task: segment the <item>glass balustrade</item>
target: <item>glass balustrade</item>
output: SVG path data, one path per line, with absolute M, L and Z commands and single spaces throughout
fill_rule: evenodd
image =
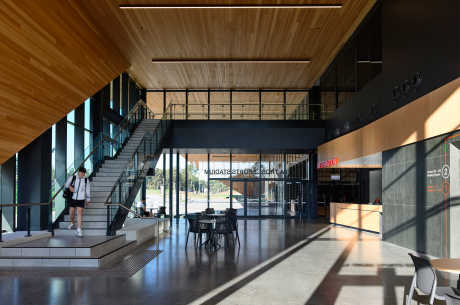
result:
M 76 174 L 80 166 L 86 167 L 86 178 L 91 175 L 99 163 L 107 157 L 114 157 L 128 137 L 130 136 L 130 131 L 142 118 L 153 118 L 154 114 L 150 111 L 144 102 L 141 99 L 132 109 L 118 126 L 114 130 L 110 136 L 105 135 L 101 133 L 89 144 L 81 155 L 77 157 L 71 165 L 67 168 L 66 173 L 55 179 L 49 192 L 50 196 L 50 201 L 52 212 L 52 219 L 53 223 L 59 217 L 66 207 L 65 200 L 62 196 L 64 185 L 68 178 Z

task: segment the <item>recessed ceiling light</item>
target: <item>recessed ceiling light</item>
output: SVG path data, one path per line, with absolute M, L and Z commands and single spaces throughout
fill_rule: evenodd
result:
M 174 6 L 168 5 L 119 5 L 119 9 L 221 9 L 225 8 L 230 9 L 249 9 L 253 8 L 260 9 L 285 9 L 283 8 L 291 9 L 314 8 L 342 8 L 342 4 L 284 4 L 280 5 L 178 5 Z

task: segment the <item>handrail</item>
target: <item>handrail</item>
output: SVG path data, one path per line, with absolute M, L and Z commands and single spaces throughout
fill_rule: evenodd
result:
M 86 159 L 80 164 L 73 173 L 72 175 L 76 175 L 74 174 L 77 173 L 79 168 L 83 166 L 85 163 L 104 140 L 104 139 L 113 143 L 117 141 L 115 140 L 122 131 L 126 126 L 139 108 L 140 106 L 144 106 L 148 108 L 147 104 L 141 100 L 139 100 L 130 112 L 132 112 L 130 116 L 126 121 L 125 123 L 120 129 L 116 136 L 113 138 L 103 135 L 100 141 L 88 155 Z M 47 204 L 51 204 L 56 197 L 64 187 L 65 183 L 55 194 L 52 198 Z
M 94 148 L 88 156 L 80 165 L 74 172 L 72 175 L 72 176 L 76 174 L 80 167 L 82 167 L 89 158 L 93 153 L 99 146 L 104 140 L 105 138 L 109 138 L 107 136 L 103 136 L 101 139 L 101 140 Z M 55 194 L 52 198 L 48 203 L 49 204 L 51 204 L 56 197 L 63 188 L 64 188 L 65 184 L 63 184 L 59 190 L 59 191 L 55 193 Z
M 129 122 L 141 105 L 145 105 L 143 106 L 148 107 L 142 100 L 139 100 L 130 112 L 132 112 L 130 117 L 126 120 L 125 124 L 122 126 L 117 134 L 114 138 L 116 139 L 121 132 L 124 128 Z
M 26 203 L 24 204 L 0 204 L 0 207 L 10 207 L 27 206 L 34 206 L 43 205 L 47 205 L 50 203 Z
M 156 216 L 147 217 L 143 217 L 138 214 L 125 206 L 123 204 L 119 203 L 108 203 L 107 206 L 116 205 L 120 206 L 129 211 L 133 214 L 143 219 L 149 219 L 153 218 L 156 219 L 157 225 L 157 250 L 159 250 L 159 218 L 155 217 Z
M 0 242 L 3 242 L 2 237 L 2 224 L 3 214 L 2 216 L 3 211 L 3 207 L 15 207 L 26 206 L 28 207 L 27 216 L 27 235 L 23 236 L 25 237 L 29 237 L 31 236 L 30 231 L 31 211 L 31 206 L 49 205 L 49 203 L 27 203 L 23 204 L 0 204 Z M 51 223 L 51 210 L 49 210 L 48 216 Z
M 123 169 L 122 173 L 119 177 L 115 183 L 113 188 L 112 189 L 105 202 L 104 201 L 104 205 L 107 204 L 113 193 L 115 191 L 115 187 L 119 182 L 124 172 L 126 167 L 129 165 L 129 161 L 128 162 L 124 168 Z M 135 155 L 138 151 L 141 144 L 145 137 L 145 133 L 140 143 L 133 153 L 130 159 L 129 160 L 131 160 Z M 162 118 L 153 132 L 152 131 L 152 136 L 150 140 L 149 140 L 150 142 L 153 138 L 153 135 L 157 133 L 159 131 L 157 131 L 161 124 L 161 120 L 162 122 L 163 120 Z

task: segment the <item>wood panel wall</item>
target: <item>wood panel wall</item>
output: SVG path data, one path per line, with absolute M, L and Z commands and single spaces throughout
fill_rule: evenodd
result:
M 82 10 L 78 1 L 67 0 L 25 1 L 15 1 L 5 0 L 0 2 L 0 129 L 0 165 L 32 141 L 116 77 L 131 66 L 129 62 L 107 36 Z
M 380 205 L 355 204 L 351 203 L 340 203 L 330 202 L 330 222 L 333 223 L 353 227 L 358 229 L 371 231 L 376 232 L 380 232 L 380 212 L 382 212 L 382 206 Z
M 430 138 L 460 129 L 460 78 L 459 78 L 397 110 L 362 128 L 324 144 L 318 147 L 318 162 L 338 157 L 339 162 L 335 167 L 341 167 L 340 163 L 343 162 L 363 157 Z

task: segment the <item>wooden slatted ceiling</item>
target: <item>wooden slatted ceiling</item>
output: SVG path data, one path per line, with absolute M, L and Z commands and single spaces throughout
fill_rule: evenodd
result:
M 81 9 L 76 2 L 63 0 L 29 1 L 11 1 L 5 0 L 0 2 L 0 61 L 2 65 L 0 71 L 0 165 L 95 93 L 130 66 L 124 56 L 99 28 Z
M 373 5 L 376 0 L 327 0 L 295 1 L 295 3 L 333 4 L 342 3 L 342 9 L 190 9 L 162 10 L 120 10 L 118 6 L 122 4 L 208 4 L 208 1 L 109 0 L 83 1 L 86 11 L 108 34 L 132 65 L 128 72 L 145 88 L 158 89 L 209 89 L 252 89 L 267 88 L 274 89 L 309 88 L 314 84 Z M 151 59 L 311 59 L 310 64 L 224 63 L 152 64 Z M 275 4 L 294 3 L 290 1 L 261 0 L 263 1 L 245 1 L 246 4 Z M 217 3 L 221 4 L 236 4 L 240 2 L 224 0 Z

